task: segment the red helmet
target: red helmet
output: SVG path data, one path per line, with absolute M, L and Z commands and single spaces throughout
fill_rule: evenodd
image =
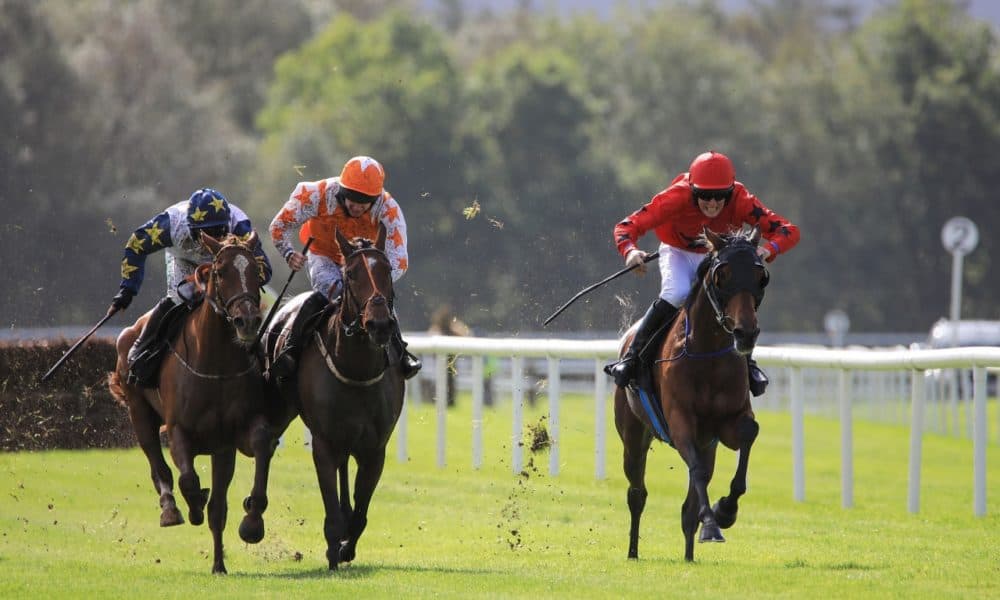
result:
M 725 192 L 731 192 L 735 182 L 735 170 L 729 158 L 720 152 L 710 151 L 701 154 L 695 158 L 689 169 L 690 182 L 693 192 L 697 195 L 700 191 Z
M 340 177 L 341 186 L 360 193 L 366 196 L 372 197 L 372 202 L 383 193 L 384 171 L 379 162 L 369 156 L 357 156 L 352 158 L 345 164 Z

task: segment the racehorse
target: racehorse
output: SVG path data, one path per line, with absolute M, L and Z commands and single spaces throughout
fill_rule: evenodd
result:
M 355 557 L 357 543 L 366 526 L 369 505 L 383 470 L 387 444 L 402 409 L 405 382 L 398 362 L 390 363 L 386 350 L 395 327 L 390 304 L 393 294 L 390 262 L 385 252 L 386 230 L 381 226 L 376 242 L 359 237 L 350 241 L 337 230 L 336 237 L 343 255 L 343 292 L 332 316 L 318 326 L 302 349 L 298 371 L 291 380 L 275 382 L 281 394 L 293 403 L 312 435 L 312 453 L 325 510 L 324 532 L 329 570 L 337 570 L 339 562 L 351 562 Z M 306 293 L 298 296 L 282 309 L 269 329 L 268 339 L 277 339 L 300 307 Z M 354 506 L 352 510 L 348 474 L 348 457 L 354 457 L 356 464 Z M 277 352 L 277 348 L 268 350 L 272 358 Z
M 266 489 L 271 459 L 279 436 L 294 415 L 289 408 L 267 403 L 261 366 L 252 346 L 261 323 L 260 292 L 261 276 L 253 251 L 259 241 L 255 231 L 244 241 L 232 234 L 220 241 L 202 232 L 200 240 L 213 255 L 212 263 L 199 265 L 192 280 L 205 299 L 191 312 L 178 335 L 168 341 L 168 350 L 160 368 L 158 389 L 148 389 L 127 383 L 129 350 L 149 316 L 144 314 L 132 327 L 127 328 L 117 337 L 117 369 L 108 377 L 111 393 L 127 407 L 137 439 L 149 462 L 154 487 L 160 498 L 162 528 L 185 522 L 174 500 L 172 473 L 163 456 L 159 432 L 164 423 L 171 455 L 179 473 L 179 487 L 189 508 L 188 519 L 194 526 L 203 523 L 205 504 L 214 544 L 213 573 L 226 573 L 222 536 L 228 512 L 226 494 L 234 474 L 237 450 L 256 459 L 252 493 L 244 500 L 245 515 L 238 530 L 242 540 L 256 544 L 264 537 L 263 513 L 267 506 Z M 194 466 L 194 456 L 211 455 L 212 473 L 211 498 L 208 489 L 203 489 Z
M 746 356 L 753 351 L 759 332 L 757 312 L 770 276 L 757 254 L 760 229 L 745 227 L 736 232 L 719 236 L 706 228 L 700 238 L 710 251 L 698 268 L 698 279 L 660 346 L 651 374 L 653 397 L 639 387 L 615 390 L 615 421 L 624 449 L 624 471 L 629 483 L 627 501 L 631 517 L 628 558 L 637 560 L 640 519 L 647 499 L 645 476 L 647 454 L 654 436 L 676 448 L 689 470 L 688 492 L 681 511 L 681 525 L 685 540 L 685 560 L 694 560 L 694 534 L 701 524 L 700 542 L 725 542 L 721 529 L 731 527 L 736 520 L 739 497 L 746 492 L 746 476 L 750 450 L 759 430 L 750 402 Z M 729 494 L 710 507 L 707 487 L 713 474 L 718 442 L 740 453 Z M 623 337 L 622 355 L 632 331 Z

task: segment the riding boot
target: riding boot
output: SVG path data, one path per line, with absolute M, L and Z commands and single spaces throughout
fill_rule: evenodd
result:
M 284 379 L 291 377 L 296 372 L 298 361 L 304 342 L 306 324 L 313 321 L 313 317 L 324 309 L 328 302 L 322 294 L 315 292 L 307 297 L 298 312 L 294 317 L 291 330 L 281 351 L 269 368 L 269 376 Z
M 171 298 L 165 297 L 158 302 L 151 313 L 142 331 L 131 348 L 128 355 L 129 372 L 127 378 L 128 383 L 145 387 L 156 387 L 156 381 L 159 369 L 160 359 L 164 345 L 159 333 L 160 327 L 164 317 L 175 305 Z
M 605 366 L 604 371 L 613 378 L 617 386 L 624 388 L 635 376 L 641 352 L 649 342 L 652 335 L 665 324 L 670 322 L 678 312 L 677 308 L 661 298 L 657 298 L 651 305 L 640 322 L 632 342 L 625 354 L 619 361 L 611 363 Z
M 415 376 L 422 369 L 422 364 L 419 358 L 408 351 L 407 348 L 408 344 L 404 341 L 397 320 L 394 333 L 392 337 L 393 344 L 400 358 L 400 363 L 403 375 L 405 379 L 409 379 Z
M 769 380 L 765 373 L 760 369 L 755 360 L 748 353 L 747 357 L 749 380 L 749 388 L 754 397 L 759 396 L 763 394 L 769 382 Z

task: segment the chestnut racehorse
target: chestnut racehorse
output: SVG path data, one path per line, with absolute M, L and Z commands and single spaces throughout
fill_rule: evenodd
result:
M 760 229 L 746 227 L 732 234 L 718 235 L 706 229 L 701 238 L 710 250 L 698 269 L 698 280 L 664 339 L 651 373 L 653 396 L 641 388 L 615 389 L 615 421 L 624 449 L 624 471 L 629 483 L 627 501 L 631 516 L 628 558 L 638 558 L 639 523 L 647 497 L 645 475 L 647 454 L 654 436 L 674 446 L 688 467 L 688 493 L 681 510 L 681 524 L 685 539 L 685 560 L 694 560 L 694 535 L 701 524 L 701 542 L 725 542 L 721 529 L 730 527 L 736 521 L 739 497 L 746 492 L 746 476 L 750 451 L 759 429 L 752 410 L 749 393 L 746 355 L 753 351 L 759 332 L 757 313 L 769 276 L 757 253 Z M 739 453 L 738 465 L 728 494 L 711 507 L 707 488 L 714 472 L 718 442 Z M 623 339 L 622 354 L 631 333 Z
M 118 355 L 116 369 L 109 377 L 109 387 L 114 396 L 127 407 L 138 441 L 150 464 L 153 483 L 161 504 L 160 526 L 182 525 L 184 521 L 174 499 L 172 473 L 163 456 L 159 432 L 164 424 L 173 462 L 179 471 L 179 486 L 188 506 L 188 518 L 193 526 L 203 523 L 206 503 L 214 545 L 212 573 L 226 573 L 222 536 L 227 517 L 227 491 L 234 474 L 237 450 L 256 459 L 253 489 L 244 502 L 245 515 L 239 528 L 240 538 L 249 543 L 259 542 L 264 536 L 263 513 L 267 506 L 266 489 L 270 464 L 277 440 L 294 414 L 264 393 L 262 369 L 252 346 L 261 323 L 260 293 L 261 277 L 253 250 L 259 242 L 255 232 L 244 241 L 232 234 L 220 241 L 202 233 L 200 240 L 214 255 L 211 263 L 198 266 L 193 281 L 205 298 L 191 313 L 177 336 L 168 340 L 168 350 L 160 368 L 158 388 L 149 389 L 127 383 L 129 350 L 148 317 L 148 313 L 121 333 L 116 344 Z M 212 472 L 211 492 L 202 488 L 194 463 L 194 456 L 211 455 Z

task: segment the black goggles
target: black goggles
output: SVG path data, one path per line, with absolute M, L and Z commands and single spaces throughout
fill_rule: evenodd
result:
M 734 188 L 732 187 L 720 189 L 700 189 L 693 186 L 692 191 L 694 197 L 699 200 L 714 200 L 723 201 L 727 200 L 731 197 Z
M 217 225 L 205 227 L 198 228 L 197 231 L 203 232 L 210 236 L 214 238 L 219 239 L 225 236 L 229 231 L 228 225 L 222 224 L 224 225 Z

